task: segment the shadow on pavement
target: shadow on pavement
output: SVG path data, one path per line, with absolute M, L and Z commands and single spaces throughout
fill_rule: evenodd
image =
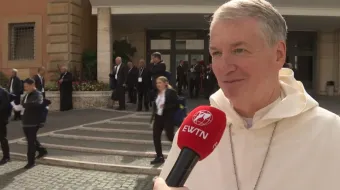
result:
M 13 182 L 15 177 L 25 172 L 26 170 L 24 168 L 20 168 L 18 169 L 8 173 L 4 173 L 3 175 L 0 175 L 0 189 L 3 189 L 12 182 Z

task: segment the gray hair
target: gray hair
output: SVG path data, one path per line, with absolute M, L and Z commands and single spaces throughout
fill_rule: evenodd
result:
M 265 0 L 231 0 L 218 8 L 213 15 L 211 23 L 210 30 L 211 30 L 213 25 L 218 21 L 223 20 L 232 20 L 240 18 L 245 18 L 249 17 L 254 18 L 259 21 L 261 25 L 261 29 L 265 39 L 267 39 L 267 43 L 272 46 L 276 43 L 281 40 L 286 41 L 287 35 L 287 26 L 285 21 L 283 17 L 270 3 Z

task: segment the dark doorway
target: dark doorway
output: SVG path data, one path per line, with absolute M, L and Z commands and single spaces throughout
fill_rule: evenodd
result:
M 315 68 L 316 53 L 316 49 L 317 33 L 315 32 L 293 31 L 288 33 L 287 44 L 287 61 L 291 63 L 293 67 L 294 75 L 297 80 L 302 82 L 306 90 L 311 93 L 314 91 L 316 84 L 315 76 L 316 76 Z
M 182 60 L 186 62 L 190 65 L 192 60 L 195 59 L 198 61 L 208 62 L 208 57 L 209 53 L 208 46 L 208 30 L 147 30 L 146 40 L 147 48 L 147 55 L 146 59 L 149 63 L 150 59 L 150 55 L 154 52 L 157 51 L 161 53 L 164 60 L 167 65 L 167 70 L 172 73 L 172 84 L 175 84 L 176 74 L 176 69 L 180 61 Z

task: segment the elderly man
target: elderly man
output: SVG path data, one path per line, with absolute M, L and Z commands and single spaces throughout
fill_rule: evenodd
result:
M 117 110 L 124 110 L 126 109 L 125 100 L 125 93 L 126 85 L 127 81 L 128 69 L 123 63 L 122 65 L 122 61 L 121 57 L 117 57 L 115 60 L 116 65 L 114 69 L 112 74 L 109 75 L 114 79 L 115 87 L 115 95 L 114 99 L 119 101 L 119 107 L 115 109 Z
M 146 66 L 145 61 L 144 59 L 140 59 L 138 63 L 138 77 L 137 81 L 138 81 L 137 85 L 138 97 L 138 102 L 137 111 L 142 111 L 143 104 L 144 102 L 144 107 L 145 111 L 149 111 L 149 92 L 152 87 L 151 74 L 147 67 Z
M 17 105 L 21 104 L 20 103 L 20 98 L 22 93 L 23 95 L 23 84 L 19 77 L 17 75 L 18 70 L 16 69 L 12 69 L 12 74 L 9 81 L 8 90 L 10 93 L 14 95 L 14 103 Z M 16 111 L 14 111 L 14 115 L 13 120 L 20 120 L 21 118 L 20 112 Z
M 211 96 L 210 101 L 211 105 L 225 112 L 228 122 L 228 126 L 219 144 L 211 155 L 197 164 L 185 184 L 186 188 L 178 188 L 182 190 L 186 189 L 195 190 L 250 190 L 256 189 L 263 190 L 340 190 L 340 183 L 338 171 L 340 171 L 340 117 L 322 108 L 318 104 L 311 96 L 307 94 L 301 82 L 295 80 L 292 71 L 286 68 L 282 69 L 286 56 L 286 42 L 287 27 L 284 19 L 270 3 L 264 0 L 231 0 L 223 5 L 214 13 L 210 29 L 210 51 L 212 58 L 212 66 L 219 85 L 221 89 Z M 161 175 L 163 179 L 167 177 L 180 152 L 175 140 Z M 176 190 L 177 188 L 170 188 L 165 185 L 164 181 L 160 178 L 156 180 L 154 190 Z
M 137 94 L 136 90 L 138 79 L 138 70 L 133 64 L 130 60 L 127 64 L 128 66 L 127 84 L 127 88 L 129 100 L 128 103 L 131 103 L 136 104 L 137 100 Z
M 73 109 L 73 105 L 72 96 L 73 88 L 72 83 L 73 79 L 72 75 L 68 70 L 66 66 L 62 66 L 61 68 L 61 72 L 60 77 L 58 81 L 59 82 L 60 96 L 60 111 L 67 111 Z

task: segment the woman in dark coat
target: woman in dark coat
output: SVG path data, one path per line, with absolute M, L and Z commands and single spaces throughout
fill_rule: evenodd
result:
M 164 163 L 164 157 L 162 152 L 161 139 L 162 133 L 165 129 L 168 140 L 172 142 L 174 137 L 174 115 L 178 108 L 177 97 L 177 92 L 170 86 L 167 77 L 161 76 L 156 79 L 156 85 L 158 93 L 153 104 L 153 116 L 154 120 L 153 129 L 153 139 L 156 152 L 156 158 L 150 164 L 159 164 Z

